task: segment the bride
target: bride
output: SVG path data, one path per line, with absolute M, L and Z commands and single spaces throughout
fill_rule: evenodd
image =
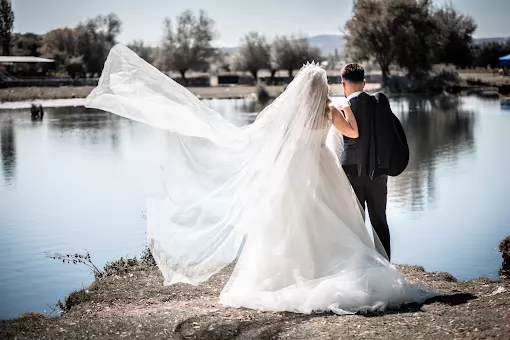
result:
M 249 308 L 266 311 L 288 311 L 302 313 L 330 311 L 339 314 L 384 310 L 413 302 L 422 302 L 435 294 L 407 282 L 394 266 L 388 262 L 376 234 L 366 228 L 359 203 L 330 146 L 328 135 L 339 132 L 353 138 L 357 137 L 357 125 L 349 106 L 340 107 L 345 116 L 329 102 L 326 72 L 314 64 L 304 65 L 284 92 L 259 114 L 254 123 L 241 127 L 235 126 L 204 104 L 187 90 L 144 61 L 128 48 L 119 44 L 111 50 L 98 85 L 86 100 L 86 107 L 105 110 L 166 131 L 157 146 L 161 149 L 159 174 L 150 177 L 159 184 L 147 196 L 147 231 L 149 247 L 164 277 L 166 285 L 178 283 L 200 284 L 238 258 L 231 277 L 221 293 L 220 300 L 224 306 Z

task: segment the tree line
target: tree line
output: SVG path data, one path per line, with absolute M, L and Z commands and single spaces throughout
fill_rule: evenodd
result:
M 352 16 L 345 25 L 346 47 L 350 58 L 357 60 L 371 60 L 377 63 L 383 74 L 383 84 L 387 82 L 393 65 L 404 71 L 413 80 L 418 81 L 427 76 L 434 65 L 439 64 L 445 64 L 454 65 L 459 68 L 486 67 L 498 67 L 498 58 L 510 53 L 510 41 L 499 43 L 495 42 L 477 45 L 473 43 L 473 34 L 476 30 L 477 26 L 473 18 L 458 12 L 451 6 L 438 7 L 430 0 L 354 0 Z
M 403 71 L 413 80 L 424 79 L 435 64 L 449 64 L 461 68 L 484 67 L 497 67 L 499 57 L 510 53 L 510 42 L 473 44 L 473 35 L 477 27 L 473 18 L 458 12 L 451 6 L 436 6 L 432 0 L 353 0 L 353 14 L 344 27 L 347 60 L 360 61 L 370 61 L 377 64 L 381 70 L 385 83 L 395 69 Z M 208 72 L 214 67 L 228 71 L 246 71 L 256 78 L 260 70 L 268 70 L 273 77 L 278 70 L 286 70 L 290 76 L 307 61 L 323 61 L 328 56 L 322 56 L 320 49 L 310 46 L 306 38 L 298 35 L 280 36 L 270 40 L 265 36 L 256 32 L 249 32 L 240 40 L 240 46 L 231 53 L 215 48 L 213 43 L 217 37 L 214 20 L 203 11 L 197 13 L 187 10 L 174 19 L 166 18 L 162 23 L 163 30 L 160 44 L 155 47 L 147 45 L 141 40 L 131 42 L 127 45 L 143 58 L 164 72 L 175 71 L 185 78 L 188 71 Z M 110 49 L 116 42 L 122 27 L 122 21 L 114 13 L 85 20 L 72 28 L 59 28 L 42 35 L 32 33 L 12 34 L 14 15 L 9 0 L 0 0 L 0 45 L 3 55 L 24 55 L 39 56 L 54 59 L 58 71 L 67 73 L 72 77 L 99 74 Z
M 294 70 L 298 69 L 309 60 L 321 61 L 320 49 L 310 46 L 306 38 L 301 36 L 279 36 L 270 42 L 266 37 L 255 32 L 249 32 L 242 38 L 240 47 L 233 53 L 227 53 L 212 46 L 215 39 L 214 20 L 204 11 L 199 11 L 198 16 L 189 9 L 173 20 L 166 18 L 163 23 L 163 36 L 158 47 L 147 46 L 141 39 L 133 41 L 127 45 L 141 57 L 164 72 L 172 71 L 179 72 L 184 79 L 188 71 L 208 72 L 213 64 L 226 71 L 248 71 L 256 78 L 260 70 L 269 70 L 273 76 L 278 70 L 287 70 L 290 76 Z M 42 35 L 31 33 L 20 34 L 2 33 L 8 30 L 1 30 L 0 39 L 13 48 L 3 50 L 5 54 L 38 56 L 54 59 L 57 71 L 66 72 L 72 77 L 99 74 L 110 49 L 115 45 L 122 26 L 121 19 L 112 13 L 105 16 L 100 15 L 80 23 L 75 28 L 59 28 Z M 0 3 L 11 3 L 6 0 L 0 0 Z

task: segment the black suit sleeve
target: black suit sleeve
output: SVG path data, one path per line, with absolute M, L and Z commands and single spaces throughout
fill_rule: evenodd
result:
M 349 102 L 350 106 L 357 123 L 360 137 L 366 128 L 366 126 L 365 121 L 367 117 L 366 112 L 364 115 L 364 106 L 365 106 L 362 100 L 361 101 L 359 96 L 349 100 Z

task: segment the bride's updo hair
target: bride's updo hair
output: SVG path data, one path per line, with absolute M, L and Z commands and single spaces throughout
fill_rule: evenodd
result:
M 329 92 L 329 87 L 327 81 L 326 71 L 317 65 L 313 64 L 307 64 L 301 69 L 300 73 L 301 73 L 308 78 L 307 86 L 309 87 L 307 90 L 309 96 L 315 96 L 319 95 L 324 97 L 325 101 Z
M 313 116 L 312 129 L 322 129 L 329 114 L 329 108 L 327 104 L 329 92 L 329 84 L 328 86 L 326 71 L 317 65 L 313 64 L 306 64 L 300 71 L 300 75 L 306 80 L 303 84 L 304 88 L 303 89 L 304 93 L 309 100 L 309 103 L 314 103 L 314 106 L 310 106 L 310 109 L 314 111 L 309 113 Z

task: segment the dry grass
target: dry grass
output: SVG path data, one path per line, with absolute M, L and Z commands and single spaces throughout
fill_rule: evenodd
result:
M 26 101 L 38 99 L 47 99 L 45 100 L 55 99 L 84 98 L 92 91 L 93 87 L 83 86 L 85 87 L 76 87 L 65 86 L 61 87 L 24 87 L 0 89 L 0 102 L 5 102 Z
M 85 98 L 92 91 L 93 87 L 83 86 L 85 87 L 33 87 L 0 89 L 0 101 L 3 102 L 27 101 L 39 99 L 45 100 L 54 99 Z M 221 87 L 221 86 L 216 87 L 192 88 L 188 88 L 191 92 L 201 98 L 207 99 L 210 98 L 237 98 L 249 96 L 256 93 L 257 88 L 254 86 L 240 86 Z M 267 86 L 269 93 L 275 96 L 283 91 L 283 86 Z
M 92 91 L 93 87 L 83 86 L 85 87 L 73 87 L 65 86 L 63 87 L 36 87 L 16 88 L 0 89 L 0 102 L 15 102 L 37 100 L 65 99 L 72 98 L 84 98 Z M 194 87 L 188 88 L 188 90 L 200 98 L 205 99 L 211 99 L 215 98 L 219 99 L 242 98 L 252 96 L 256 96 L 257 91 L 257 86 L 251 86 L 237 85 L 235 86 Z M 265 87 L 271 97 L 275 97 L 283 92 L 284 86 L 267 86 Z M 343 91 L 341 84 L 334 84 L 330 85 L 333 95 L 341 95 Z M 366 91 L 374 91 L 379 88 L 379 84 L 367 84 Z
M 507 84 L 510 85 L 510 77 L 502 77 L 497 74 L 493 74 L 492 72 L 470 71 L 460 71 L 459 76 L 464 80 L 478 80 L 491 86 L 499 86 Z

